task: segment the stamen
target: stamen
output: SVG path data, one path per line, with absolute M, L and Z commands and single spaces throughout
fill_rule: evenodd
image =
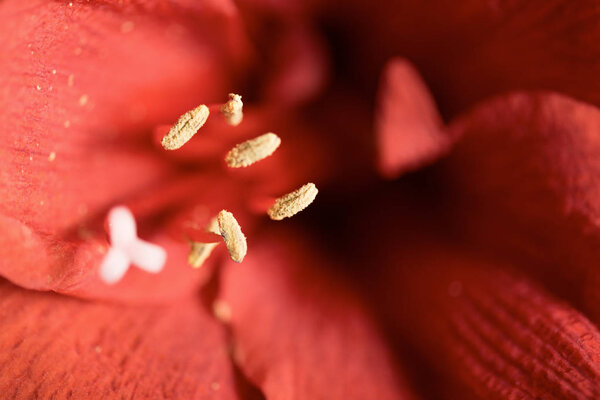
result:
M 225 161 L 229 167 L 234 168 L 246 167 L 268 157 L 274 153 L 281 143 L 281 139 L 274 133 L 267 133 L 257 137 L 238 144 L 226 154 Z
M 208 118 L 210 113 L 209 108 L 205 105 L 201 105 L 196 108 L 187 112 L 180 117 L 176 124 L 172 126 L 170 130 L 163 138 L 161 142 L 162 146 L 167 150 L 175 150 L 181 147 L 194 136 L 197 131 L 204 125 Z
M 200 268 L 208 258 L 211 254 L 214 249 L 219 243 L 208 243 L 192 242 L 190 252 L 188 256 L 188 263 L 194 268 Z
M 128 270 L 130 264 L 132 263 L 141 269 L 151 273 L 157 273 L 161 271 L 166 261 L 166 252 L 162 247 L 142 240 L 137 237 L 135 220 L 130 210 L 122 205 L 111 209 L 108 215 L 108 228 L 111 243 L 111 247 L 102 262 L 100 268 L 99 273 L 101 278 L 105 283 L 110 284 L 118 282 Z
M 190 252 L 188 256 L 188 262 L 192 267 L 196 268 L 200 268 L 208 258 L 211 254 L 214 249 L 220 243 L 210 243 L 192 242 Z M 210 222 L 206 229 L 207 232 L 214 233 L 220 236 L 220 232 L 216 216 Z
M 247 252 L 247 244 L 246 239 L 237 221 L 234 217 L 233 214 L 225 210 L 219 212 L 217 219 L 220 231 L 232 260 L 240 264 Z
M 237 126 L 242 122 L 243 116 L 243 111 L 242 113 L 243 106 L 242 97 L 236 94 L 230 93 L 229 95 L 229 99 L 226 103 L 221 106 L 220 110 L 228 124 L 232 126 Z
M 307 183 L 300 188 L 275 200 L 275 203 L 268 209 L 268 214 L 272 220 L 281 220 L 287 217 L 291 217 L 303 210 L 311 204 L 316 197 L 318 190 L 313 183 Z

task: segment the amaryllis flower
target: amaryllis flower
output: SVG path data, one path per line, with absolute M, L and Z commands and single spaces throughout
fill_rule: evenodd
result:
M 7 398 L 194 398 L 237 399 L 597 398 L 600 392 L 600 332 L 598 328 L 598 203 L 595 180 L 600 152 L 598 98 L 595 94 L 597 13 L 592 2 L 390 2 L 146 1 L 5 2 L 0 3 L 0 135 L 0 276 L 0 393 Z

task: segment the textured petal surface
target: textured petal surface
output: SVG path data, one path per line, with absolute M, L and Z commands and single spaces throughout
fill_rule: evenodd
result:
M 442 167 L 452 192 L 449 196 L 448 208 L 460 232 L 476 240 L 495 254 L 514 263 L 521 263 L 523 268 L 578 305 L 596 322 L 600 316 L 598 289 L 600 282 L 600 272 L 596 266 L 600 247 L 600 112 L 595 107 L 555 94 L 516 94 L 487 102 L 453 124 L 452 129 L 462 138 L 446 163 Z
M 231 324 L 235 358 L 244 372 L 263 392 L 268 399 L 412 399 L 391 360 L 384 344 L 368 315 L 365 308 L 339 277 L 331 276 L 324 257 L 316 248 L 297 237 L 280 231 L 249 245 L 251 249 L 243 265 L 227 268 L 223 277 L 222 299 L 229 304 L 231 311 Z
M 4 281 L 0 285 L 0 314 L 3 328 L 0 333 L 0 389 L 4 398 L 19 399 L 42 398 L 84 398 L 93 399 L 142 398 L 165 399 L 181 398 L 190 399 L 236 399 L 232 371 L 225 344 L 224 333 L 217 323 L 203 310 L 198 298 L 187 298 L 178 304 L 156 307 L 130 307 L 87 302 L 48 293 L 38 293 L 24 290 Z
M 600 396 L 600 333 L 595 325 L 574 309 L 550 296 L 518 274 L 509 272 L 511 265 L 485 261 L 477 256 L 444 246 L 443 239 L 438 238 L 420 243 L 410 242 L 412 246 L 390 252 L 388 260 L 381 272 L 377 301 L 381 308 L 387 310 L 392 331 L 400 334 L 426 361 L 439 376 L 436 398 L 495 399 L 519 398 L 524 399 L 592 399 Z
M 234 67 L 244 67 L 245 40 L 236 27 L 235 8 L 229 10 L 211 2 L 174 2 L 167 5 L 156 1 L 140 4 L 133 2 L 32 2 L 4 1 L 0 6 L 0 137 L 0 157 L 3 161 L 0 167 L 0 240 L 2 256 L 0 274 L 24 287 L 86 293 L 81 288 L 89 283 L 106 249 L 106 241 L 102 221 L 109 208 L 143 194 L 156 198 L 178 171 L 151 142 L 154 125 L 174 122 L 180 114 L 201 102 L 222 100 L 237 73 Z M 186 291 L 194 280 L 189 273 L 181 272 L 181 278 L 165 282 L 165 276 L 137 281 L 135 275 L 125 285 L 133 289 L 123 297 L 166 298 Z M 151 239 L 146 221 L 138 221 L 146 239 Z M 104 298 L 113 296 L 105 291 Z M 173 248 L 173 242 L 163 246 Z

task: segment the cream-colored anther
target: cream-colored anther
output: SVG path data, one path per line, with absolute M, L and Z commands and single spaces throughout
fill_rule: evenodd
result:
M 277 199 L 269 209 L 268 214 L 272 220 L 281 220 L 287 217 L 291 217 L 309 206 L 314 201 L 319 191 L 313 183 L 307 183 L 300 188 Z
M 225 160 L 228 166 L 232 168 L 237 168 L 250 166 L 256 162 L 266 158 L 273 154 L 281 144 L 281 140 L 275 133 L 267 133 L 257 137 L 238 144 L 226 154 Z
M 188 262 L 192 267 L 196 268 L 200 268 L 209 257 L 214 249 L 219 243 L 208 243 L 192 242 L 190 252 L 188 256 Z
M 241 228 L 237 221 L 234 217 L 233 214 L 225 210 L 219 212 L 217 219 L 221 236 L 222 236 L 229 253 L 232 260 L 238 263 L 242 262 L 247 252 L 247 243 L 244 235 L 241 230 Z
M 217 247 L 219 243 L 211 243 L 191 242 L 191 248 L 190 252 L 188 256 L 188 262 L 192 267 L 196 268 L 200 268 L 208 258 L 211 254 L 215 247 Z M 220 235 L 217 219 L 215 216 L 210 222 L 206 229 L 207 231 L 215 234 Z
M 226 103 L 221 106 L 220 110 L 228 124 L 233 126 L 237 126 L 242 122 L 243 116 L 243 106 L 242 97 L 236 94 L 230 93 L 229 95 L 229 99 Z
M 172 126 L 170 130 L 162 139 L 161 144 L 167 150 L 174 150 L 178 149 L 191 139 L 200 128 L 204 125 L 208 118 L 210 113 L 209 108 L 205 105 L 201 105 L 187 112 L 180 117 L 176 124 Z

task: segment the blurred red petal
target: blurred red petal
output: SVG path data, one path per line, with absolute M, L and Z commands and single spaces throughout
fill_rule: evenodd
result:
M 324 88 L 328 74 L 328 59 L 322 39 L 310 31 L 302 24 L 291 22 L 291 26 L 286 26 L 278 37 L 270 56 L 275 64 L 270 67 L 270 71 L 265 71 L 269 81 L 265 83 L 264 97 L 276 107 L 295 105 L 313 99 Z
M 6 397 L 20 399 L 35 398 L 172 398 L 235 399 L 234 380 L 222 330 L 203 309 L 197 298 L 188 298 L 176 304 L 158 307 L 131 307 L 97 303 L 90 303 L 53 294 L 37 293 L 18 288 L 3 281 L 0 285 L 0 309 L 3 325 L 0 335 L 0 390 Z
M 405 346 L 413 346 L 440 378 L 435 389 L 437 398 L 490 399 L 523 398 L 566 399 L 591 399 L 600 397 L 600 333 L 594 324 L 570 306 L 557 300 L 519 274 L 510 272 L 513 266 L 496 260 L 492 261 L 448 245 L 446 240 L 440 237 L 417 239 L 397 236 L 393 243 L 404 242 L 381 256 L 385 261 L 380 266 L 377 290 L 373 292 L 377 303 L 386 313 L 392 331 L 402 336 Z
M 586 0 L 575 3 L 563 0 L 467 1 L 458 2 L 439 0 L 429 2 L 399 1 L 366 2 L 359 0 L 329 2 L 328 18 L 333 19 L 346 43 L 351 43 L 352 62 L 346 65 L 352 71 L 348 74 L 356 82 L 362 80 L 372 89 L 375 84 L 374 78 L 388 59 L 394 56 L 407 57 L 416 64 L 435 94 L 444 115 L 451 116 L 480 100 L 492 95 L 518 89 L 547 89 L 560 91 L 600 106 L 600 90 L 597 78 L 600 67 L 600 55 L 596 43 L 600 40 L 599 11 L 595 0 Z
M 460 231 L 502 257 L 518 264 L 561 294 L 582 307 L 595 322 L 600 316 L 599 299 L 600 274 L 596 265 L 600 255 L 600 114 L 597 108 L 557 94 L 514 94 L 487 102 L 451 125 L 451 129 L 462 138 L 442 167 L 452 191 L 448 207 Z
M 71 226 L 82 217 L 104 209 L 117 198 L 133 193 L 167 174 L 165 164 L 150 145 L 151 136 L 149 130 L 159 123 L 169 123 L 198 102 L 224 98 L 229 85 L 225 60 L 227 53 L 216 40 L 218 28 L 202 37 L 196 22 L 193 26 L 175 10 L 162 12 L 172 17 L 167 24 L 160 10 L 138 10 L 111 8 L 94 4 L 49 3 L 24 9 L 20 2 L 3 2 L 0 19 L 4 21 L 0 47 L 16 55 L 0 63 L 2 94 L 0 98 L 4 164 L 1 194 L 3 199 L 2 212 L 46 233 L 54 233 Z M 215 18 L 213 25 L 225 29 L 228 23 Z M 194 16 L 200 19 L 205 15 L 196 10 Z
M 324 254 L 299 237 L 281 231 L 268 237 L 262 237 L 254 243 L 243 265 L 229 267 L 224 271 L 222 298 L 231 308 L 231 323 L 235 358 L 244 372 L 263 392 L 268 399 L 403 399 L 412 397 L 392 362 L 388 351 L 363 305 L 338 276 L 334 276 L 328 271 Z
M 376 125 L 378 152 L 378 165 L 380 173 L 387 177 L 394 178 L 407 170 L 418 168 L 434 160 L 439 156 L 447 151 L 450 144 L 450 137 L 443 129 L 443 124 L 433 97 L 417 71 L 409 61 L 397 58 L 388 62 L 383 74 L 379 97 L 379 102 L 376 119 Z

